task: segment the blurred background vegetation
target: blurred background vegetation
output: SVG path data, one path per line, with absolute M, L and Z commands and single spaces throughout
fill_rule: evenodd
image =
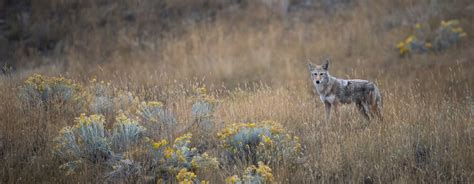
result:
M 3 0 L 0 4 L 0 27 L 2 31 L 0 37 L 0 58 L 3 65 L 19 70 L 32 69 L 53 65 L 59 73 L 86 76 L 98 76 L 102 73 L 112 76 L 127 73 L 134 75 L 163 77 L 175 80 L 206 77 L 208 81 L 215 83 L 225 82 L 232 86 L 245 81 L 264 81 L 274 84 L 286 84 L 278 81 L 295 79 L 295 73 L 300 73 L 308 59 L 318 60 L 323 57 L 333 57 L 337 68 L 346 63 L 358 62 L 359 66 L 380 66 L 381 70 L 367 71 L 377 75 L 382 70 L 397 68 L 404 63 L 394 51 L 395 45 L 413 31 L 415 24 L 422 23 L 433 29 L 437 28 L 442 20 L 459 19 L 464 30 L 472 30 L 473 5 L 468 1 L 453 1 L 431 0 L 417 1 L 403 0 L 397 1 L 303 0 L 280 0 L 276 1 L 264 0 L 253 1 L 241 0 L 169 0 L 157 1 L 135 0 L 89 0 L 79 1 L 51 0 L 41 1 L 19 0 Z M 472 38 L 468 36 L 462 45 L 472 45 Z M 350 67 L 345 67 L 347 73 Z

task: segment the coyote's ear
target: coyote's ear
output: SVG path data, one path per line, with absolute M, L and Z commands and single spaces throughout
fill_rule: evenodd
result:
M 326 58 L 322 66 L 322 67 L 324 70 L 328 70 L 329 66 L 330 60 L 328 57 L 327 60 Z
M 308 67 L 309 71 L 312 71 L 315 67 L 312 63 L 308 62 Z

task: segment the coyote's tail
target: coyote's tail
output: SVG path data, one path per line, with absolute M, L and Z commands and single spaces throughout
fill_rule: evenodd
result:
M 382 114 L 383 102 L 381 94 L 378 88 L 374 85 L 374 89 L 369 94 L 370 103 L 372 114 L 377 116 L 381 121 L 382 119 Z

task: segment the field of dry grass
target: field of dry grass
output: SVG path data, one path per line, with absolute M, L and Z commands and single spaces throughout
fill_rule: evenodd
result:
M 84 162 L 82 169 L 70 174 L 60 167 L 66 160 L 53 153 L 57 146 L 55 141 L 63 127 L 77 125 L 74 119 L 82 113 L 93 114 L 89 105 L 79 109 L 72 103 L 43 101 L 39 104 L 27 103 L 21 95 L 26 78 L 36 73 L 49 77 L 64 76 L 86 89 L 93 88 L 92 78 L 109 84 L 112 97 L 118 97 L 123 92 L 132 95 L 134 101 L 159 101 L 177 119 L 172 128 L 146 132 L 147 136 L 157 140 L 164 139 L 170 142 L 186 133 L 193 133 L 191 144 L 201 153 L 205 152 L 218 160 L 219 167 L 194 170 L 198 178 L 192 183 L 224 183 L 229 176 L 242 174 L 256 160 L 231 162 L 225 159 L 226 149 L 218 135 L 234 123 L 260 122 L 270 120 L 281 124 L 286 134 L 299 137 L 301 148 L 294 159 L 274 158 L 262 153 L 266 164 L 271 168 L 275 183 L 472 183 L 474 179 L 474 36 L 474 4 L 468 0 L 447 1 L 435 0 L 363 1 L 337 0 L 227 1 L 209 0 L 187 1 L 183 0 L 147 1 L 142 0 L 96 1 L 92 0 L 74 1 L 47 0 L 39 1 L 0 2 L 0 10 L 4 9 L 7 15 L 0 14 L 8 24 L 0 36 L 0 61 L 12 65 L 0 77 L 0 183 L 100 183 L 109 182 L 126 183 L 177 182 L 177 172 L 169 172 L 170 178 L 163 178 L 147 168 L 145 156 L 139 156 L 149 142 L 139 142 L 138 148 L 124 153 L 125 157 L 143 165 L 139 171 L 118 180 L 112 180 L 103 174 L 108 168 L 94 162 Z M 365 122 L 352 105 L 340 108 L 340 118 L 325 122 L 323 105 L 313 89 L 307 68 L 307 62 L 319 63 L 325 56 L 333 60 L 329 69 L 332 75 L 341 78 L 358 78 L 372 80 L 379 86 L 384 97 L 383 121 Z M 416 53 L 401 57 L 395 45 L 413 32 L 415 23 L 422 23 L 435 31 L 442 20 L 457 19 L 467 35 L 450 48 L 438 52 Z M 199 96 L 195 89 L 207 88 L 207 96 L 216 102 L 215 110 L 208 116 L 213 127 L 204 129 L 191 112 Z M 131 105 L 107 111 L 104 115 L 106 128 L 112 128 L 116 116 L 123 111 L 130 118 L 142 123 L 136 112 L 137 106 Z M 21 10 L 22 5 L 29 7 L 28 12 Z M 89 104 L 90 98 L 78 99 Z

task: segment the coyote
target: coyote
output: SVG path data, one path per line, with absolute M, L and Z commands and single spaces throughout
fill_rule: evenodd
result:
M 312 81 L 320 97 L 320 100 L 324 103 L 326 112 L 326 120 L 329 121 L 331 117 L 331 109 L 334 108 L 336 114 L 337 112 L 337 108 L 339 104 L 348 104 L 354 102 L 358 110 L 365 119 L 369 120 L 373 117 L 377 116 L 382 121 L 381 109 L 382 111 L 382 99 L 380 91 L 374 83 L 366 80 L 354 79 L 351 80 L 339 79 L 330 75 L 328 71 L 330 59 L 326 59 L 322 65 L 315 65 L 309 62 L 308 65 Z

